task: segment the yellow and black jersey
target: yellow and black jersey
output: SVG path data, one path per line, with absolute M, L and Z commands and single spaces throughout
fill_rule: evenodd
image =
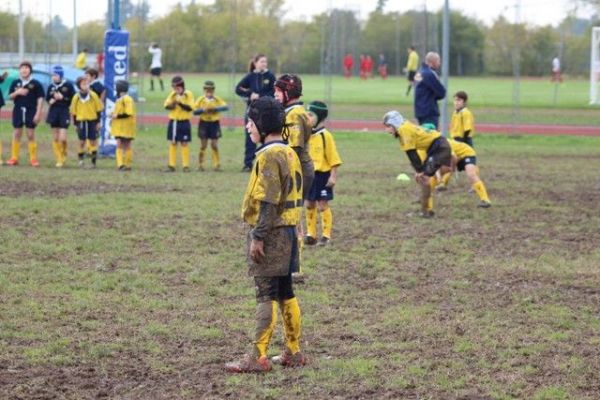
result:
M 256 159 L 244 197 L 242 208 L 242 219 L 250 225 L 257 225 L 261 202 L 267 202 L 278 206 L 279 214 L 275 226 L 296 226 L 300 221 L 302 205 L 302 173 L 300 162 L 294 150 L 280 140 L 263 145 L 256 153 Z
M 205 110 L 200 115 L 200 121 L 213 122 L 220 120 L 220 112 L 215 110 L 223 107 L 227 107 L 227 104 L 224 100 L 217 96 L 210 97 L 202 96 L 196 100 L 194 107 L 195 110 L 201 109 Z
M 104 107 L 97 94 L 92 91 L 88 91 L 88 93 L 84 94 L 80 92 L 75 94 L 71 102 L 70 113 L 75 116 L 76 121 L 94 121 L 99 119 L 99 114 L 103 109 Z
M 408 57 L 406 68 L 409 72 L 413 71 L 417 71 L 419 63 L 419 57 L 416 51 L 412 50 L 414 51 L 411 51 Z
M 312 133 L 310 140 L 309 152 L 314 164 L 315 171 L 328 172 L 334 167 L 341 165 L 342 161 L 337 150 L 333 136 L 326 128 L 322 127 Z
M 111 122 L 111 134 L 115 137 L 130 138 L 134 138 L 136 134 L 136 115 L 134 101 L 130 95 L 124 95 L 116 100 Z M 128 117 L 123 118 L 117 118 L 118 115 L 122 115 L 127 113 Z
M 285 110 L 286 116 L 285 123 L 287 127 L 289 135 L 287 140 L 289 145 L 292 147 L 298 147 L 304 149 L 306 148 L 309 142 L 311 133 L 309 128 L 304 130 L 302 118 L 307 122 L 308 116 L 302 103 L 297 103 L 287 107 Z
M 191 119 L 194 105 L 194 98 L 192 92 L 186 89 L 181 96 L 174 91 L 172 91 L 164 102 L 164 106 L 166 107 L 174 102 L 181 103 L 176 105 L 174 109 L 170 110 L 168 114 L 168 118 L 172 120 L 182 121 Z M 188 110 L 184 109 L 180 104 L 182 104 L 190 109 Z
M 448 139 L 452 152 L 456 156 L 459 161 L 469 157 L 475 157 L 476 153 L 474 149 L 466 143 L 457 141 L 453 139 Z
M 450 134 L 452 138 L 463 138 L 465 133 L 469 131 L 469 136 L 472 137 L 475 135 L 474 122 L 474 117 L 470 110 L 466 106 L 460 110 L 454 111 L 451 120 L 450 130 Z
M 434 141 L 441 136 L 440 132 L 433 130 L 427 131 L 420 127 L 406 120 L 397 130 L 399 136 L 401 149 L 404 151 L 414 150 L 426 152 Z

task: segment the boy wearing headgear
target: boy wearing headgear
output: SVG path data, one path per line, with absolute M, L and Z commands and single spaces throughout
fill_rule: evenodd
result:
M 133 154 L 131 144 L 135 137 L 136 133 L 136 127 L 135 106 L 132 97 L 128 95 L 129 83 L 123 79 L 116 82 L 116 91 L 117 99 L 115 103 L 111 121 L 111 134 L 115 137 L 117 142 L 116 155 L 117 168 L 121 171 L 129 171 L 132 167 L 132 158 Z
M 226 102 L 219 97 L 214 95 L 215 89 L 215 85 L 213 81 L 205 81 L 203 89 L 205 94 L 196 100 L 195 106 L 194 115 L 200 115 L 198 129 L 198 136 L 200 140 L 199 164 L 198 169 L 204 171 L 204 159 L 208 141 L 210 138 L 212 153 L 212 164 L 215 171 L 220 171 L 220 164 L 218 148 L 218 141 L 221 136 L 220 119 L 220 113 L 229 110 Z
M 79 91 L 72 99 L 70 109 L 77 131 L 79 140 L 78 163 L 80 167 L 84 167 L 84 159 L 86 151 L 86 141 L 88 146 L 87 150 L 92 162 L 92 168 L 96 168 L 97 152 L 97 140 L 101 114 L 103 106 L 97 94 L 89 88 L 87 79 L 84 75 L 75 80 Z
M 404 119 L 398 111 L 390 111 L 384 115 L 383 122 L 386 132 L 399 139 L 401 149 L 405 151 L 412 165 L 416 172 L 415 179 L 422 189 L 421 200 L 421 209 L 420 216 L 426 218 L 430 218 L 434 216 L 433 205 L 433 200 L 431 194 L 438 182 L 435 176 L 438 169 L 442 175 L 451 170 L 451 152 L 449 143 L 439 132 L 434 130 L 428 131 Z M 425 161 L 417 154 L 420 151 L 425 151 L 426 155 Z
M 261 97 L 251 103 L 248 109 L 248 122 L 246 126 L 254 143 L 263 143 L 256 154 L 256 158 L 244 197 L 242 209 L 242 218 L 251 228 L 248 237 L 248 256 L 249 274 L 254 277 L 257 301 L 256 318 L 256 329 L 253 351 L 238 361 L 228 363 L 224 366 L 228 372 L 267 372 L 272 368 L 266 354 L 275 327 L 278 307 L 280 307 L 284 326 L 285 348 L 281 355 L 273 358 L 273 362 L 289 367 L 303 366 L 306 361 L 300 350 L 301 320 L 299 304 L 293 290 L 291 272 L 292 268 L 298 261 L 298 240 L 296 234 L 296 227 L 300 220 L 302 201 L 302 183 L 301 166 L 297 155 L 283 140 L 281 134 L 283 129 L 285 114 L 282 105 L 271 97 Z
M 167 172 L 173 172 L 176 170 L 177 154 L 177 144 L 179 143 L 181 147 L 182 164 L 184 172 L 189 172 L 189 162 L 190 156 L 189 144 L 192 140 L 190 119 L 191 121 L 194 104 L 194 100 L 192 92 L 185 89 L 185 84 L 184 79 L 180 76 L 176 76 L 172 78 L 172 91 L 168 96 L 164 103 L 165 109 L 169 110 L 169 120 L 167 132 L 167 140 L 170 142 L 169 147 Z
M 64 72 L 62 66 L 56 64 L 52 69 L 52 80 L 47 90 L 46 99 L 49 105 L 48 115 L 45 121 L 50 125 L 53 136 L 53 141 L 52 146 L 57 168 L 62 168 L 66 160 L 67 152 L 67 130 L 70 125 L 70 115 L 69 110 L 72 99 L 76 93 L 73 84 L 64 79 Z
M 333 219 L 332 211 L 329 206 L 329 201 L 333 200 L 333 188 L 336 183 L 338 167 L 342 164 L 332 134 L 322 125 L 328 115 L 328 107 L 323 101 L 312 101 L 308 107 L 308 117 L 313 127 L 310 142 L 309 152 L 314 164 L 315 172 L 315 177 L 305 200 L 307 232 L 303 242 L 308 245 L 326 245 L 331 238 Z M 322 236 L 317 243 L 317 207 L 321 217 Z
M 42 117 L 42 105 L 44 97 L 44 91 L 42 85 L 36 79 L 32 78 L 32 67 L 31 63 L 27 61 L 23 61 L 19 67 L 20 79 L 14 80 L 9 89 L 9 96 L 14 102 L 12 117 L 12 124 L 14 129 L 11 153 L 11 157 L 6 163 L 11 166 L 18 165 L 19 160 L 20 144 L 22 134 L 23 126 L 25 126 L 28 139 L 28 147 L 31 167 L 38 167 L 39 163 L 37 159 L 37 144 L 35 140 L 35 129 Z

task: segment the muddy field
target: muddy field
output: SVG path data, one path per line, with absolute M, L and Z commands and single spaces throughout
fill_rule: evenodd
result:
M 410 173 L 408 161 L 390 137 L 378 134 L 337 134 L 338 147 L 345 164 L 341 167 L 334 203 L 334 237 L 330 247 L 306 249 L 302 256 L 307 282 L 296 287 L 303 314 L 302 346 L 310 361 L 304 369 L 277 369 L 266 375 L 226 375 L 222 365 L 248 351 L 253 330 L 254 290 L 244 271 L 244 229 L 238 215 L 247 175 L 238 172 L 241 137 L 230 133 L 222 141 L 224 172 L 160 173 L 166 154 L 162 131 L 149 131 L 137 150 L 133 173 L 116 173 L 110 160 L 102 160 L 98 170 L 53 170 L 47 143 L 41 145 L 46 161 L 41 169 L 0 167 L 0 399 L 279 399 L 596 399 L 600 397 L 600 185 L 600 142 L 593 138 L 476 137 L 479 164 L 494 206 L 480 210 L 464 176 L 453 179 L 449 191 L 436 195 L 436 218 L 424 221 L 415 216 L 418 191 L 414 183 L 402 184 L 394 178 L 401 172 Z M 280 326 L 270 352 L 277 355 L 282 345 Z

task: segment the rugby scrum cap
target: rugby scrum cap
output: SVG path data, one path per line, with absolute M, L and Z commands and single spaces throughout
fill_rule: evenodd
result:
M 55 75 L 59 76 L 60 79 L 63 79 L 64 75 L 64 71 L 62 66 L 60 65 L 54 65 L 52 68 L 52 74 Z
M 320 101 L 312 101 L 308 106 L 308 111 L 313 113 L 317 116 L 317 121 L 316 125 L 318 125 L 327 118 L 328 114 L 328 108 L 326 104 L 324 102 Z
M 386 113 L 383 118 L 383 124 L 386 126 L 391 126 L 397 129 L 401 126 L 404 121 L 404 119 L 402 115 L 397 111 L 393 110 Z
M 206 89 L 215 89 L 215 83 L 213 81 L 207 80 L 209 81 L 205 81 L 204 84 L 203 88 Z
M 125 93 L 128 91 L 129 87 L 129 83 L 125 80 L 118 80 L 115 85 L 116 92 L 119 93 Z
M 285 93 L 288 99 L 299 98 L 302 94 L 302 83 L 301 78 L 294 74 L 283 74 L 277 79 L 274 86 L 278 88 Z
M 81 89 L 80 84 L 85 81 L 87 82 L 87 78 L 84 76 L 79 76 L 76 80 L 76 87 L 80 89 Z
M 271 133 L 280 133 L 283 129 L 285 121 L 285 111 L 282 104 L 272 97 L 264 96 L 251 102 L 248 111 L 248 118 L 254 122 L 261 136 L 265 136 Z

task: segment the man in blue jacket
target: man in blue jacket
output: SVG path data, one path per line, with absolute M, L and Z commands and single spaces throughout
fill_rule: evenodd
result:
M 431 123 L 437 128 L 439 128 L 439 115 L 438 100 L 443 99 L 446 95 L 446 88 L 442 85 L 436 72 L 440 65 L 440 57 L 438 53 L 430 52 L 426 56 L 424 62 L 419 70 L 415 79 L 417 82 L 415 89 L 414 112 L 417 119 L 420 125 L 427 123 Z

